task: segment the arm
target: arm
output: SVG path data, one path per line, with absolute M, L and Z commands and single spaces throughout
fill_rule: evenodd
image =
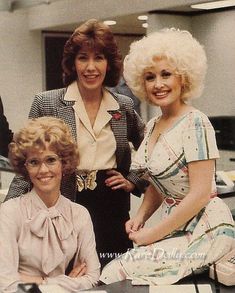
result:
M 0 292 L 16 292 L 17 286 L 20 282 L 20 277 L 18 273 L 19 257 L 17 240 L 19 232 L 18 228 L 21 222 L 20 217 L 20 212 L 13 202 L 10 203 L 12 204 L 6 203 L 1 204 L 0 209 L 0 270 Z
M 112 169 L 112 170 L 107 171 L 107 175 L 111 176 L 105 180 L 105 184 L 110 187 L 111 187 L 112 190 L 122 189 L 126 191 L 126 192 L 130 192 L 134 190 L 135 186 L 132 182 L 126 179 L 121 173 L 117 171 Z
M 39 285 L 43 284 L 44 280 L 44 278 L 40 276 L 33 276 L 21 273 L 19 273 L 21 281 L 25 283 L 35 283 L 38 285 Z M 73 268 L 71 272 L 70 272 L 68 276 L 74 278 L 82 276 L 86 274 L 86 265 L 85 263 L 79 264 L 81 263 L 77 263 L 77 266 Z
M 145 125 L 143 121 L 140 117 L 136 112 L 132 106 L 131 111 L 127 111 L 127 116 L 128 136 L 128 140 L 133 144 L 134 148 L 134 150 L 137 150 L 142 142 L 144 137 Z M 149 186 L 149 181 L 140 177 L 137 171 L 131 170 L 130 170 L 128 176 L 127 174 L 126 179 L 130 181 L 133 185 L 134 187 L 131 191 L 133 195 L 139 196 L 147 190 L 145 189 Z
M 144 229 L 134 233 L 131 233 L 129 237 L 138 245 L 147 245 L 162 239 L 180 227 L 185 224 L 192 218 L 207 204 L 210 199 L 211 189 L 212 180 L 214 171 L 214 160 L 206 160 L 202 161 L 197 161 L 188 163 L 189 176 L 190 188 L 188 193 L 178 206 L 174 209 L 170 215 L 162 220 L 159 224 L 149 229 L 142 228 Z
M 128 139 L 133 145 L 135 150 L 137 150 L 139 147 L 144 137 L 145 124 L 141 118 L 134 109 L 133 106 L 133 101 L 131 111 L 127 111 L 127 121 Z
M 64 275 L 60 275 L 55 277 L 49 277 L 45 280 L 47 284 L 54 284 L 58 285 L 62 287 L 70 292 L 76 292 L 84 289 L 88 289 L 94 286 L 98 281 L 100 273 L 100 266 L 98 258 L 96 251 L 95 240 L 92 223 L 89 214 L 85 209 L 85 213 L 76 214 L 75 220 L 74 218 L 75 223 L 81 221 L 83 222 L 82 226 L 79 230 L 78 239 L 78 247 L 76 255 L 74 264 L 74 268 L 78 266 L 78 263 L 86 263 L 86 272 L 84 276 L 73 277 Z
M 130 190 L 135 196 L 140 197 L 142 193 L 144 193 L 149 185 L 149 181 L 145 179 L 141 178 L 142 177 L 138 175 L 138 172 L 133 171 L 135 170 L 130 170 L 130 171 L 126 178 L 130 181 L 129 182 L 133 184 L 133 189 Z
M 62 88 L 64 89 L 59 89 L 47 91 L 36 94 L 32 103 L 29 114 L 29 118 L 36 118 L 46 116 L 50 116 L 63 118 L 68 124 L 69 118 L 66 116 L 67 112 L 63 113 L 63 117 L 60 117 L 59 113 L 58 112 L 58 108 L 65 107 L 65 109 L 67 109 L 66 105 L 62 101 L 64 96 L 66 92 L 66 88 Z M 68 107 L 69 111 L 72 107 L 71 105 Z M 71 112 L 67 113 L 71 116 Z
M 122 189 L 127 192 L 131 192 L 137 196 L 141 196 L 141 195 L 145 190 L 149 183 L 148 181 L 140 177 L 136 171 L 131 171 L 127 174 L 123 174 L 115 170 L 111 170 L 106 173 L 110 176 L 105 182 L 107 186 L 111 187 L 113 190 Z M 128 142 L 133 144 L 134 148 L 137 149 L 141 143 L 143 139 L 144 135 L 144 130 L 145 126 L 142 120 L 139 116 L 134 109 L 133 100 L 122 95 L 120 96 L 124 99 L 122 102 L 123 111 L 126 115 L 127 120 L 125 126 L 127 129 L 127 142 L 126 140 L 128 150 L 130 152 Z M 125 166 L 125 169 L 128 170 L 130 164 L 129 159 L 124 162 Z
M 163 200 L 163 196 L 159 193 L 157 191 L 154 186 L 150 184 L 145 192 L 143 201 L 136 215 L 128 221 L 126 223 L 126 232 L 129 234 L 133 232 L 133 231 L 137 231 L 144 226 L 145 223 L 160 206 Z
M 24 178 L 23 176 L 17 175 L 13 178 L 13 179 L 9 187 L 9 188 L 8 192 L 4 201 L 6 201 L 10 199 L 11 198 L 17 197 L 28 192 L 32 189 L 31 183 Z
M 127 136 L 128 142 L 132 144 L 136 151 L 139 147 L 144 137 L 145 124 L 141 118 L 134 109 L 134 105 L 132 100 L 128 97 L 123 104 L 125 109 L 126 115 Z M 142 193 L 144 193 L 149 183 L 146 179 L 141 178 L 138 173 L 133 170 L 130 170 L 128 174 L 123 178 L 120 180 L 120 184 L 118 188 L 121 188 L 128 192 L 130 192 L 135 195 L 139 197 L 140 197 Z M 114 180 L 118 179 L 117 176 Z
M 36 95 L 32 103 L 28 117 L 28 118 L 32 119 L 30 118 L 36 118 L 44 116 L 43 109 L 44 105 L 42 96 L 39 94 L 37 95 Z

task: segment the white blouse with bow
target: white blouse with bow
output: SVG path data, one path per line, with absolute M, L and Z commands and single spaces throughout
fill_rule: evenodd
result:
M 79 290 L 91 288 L 98 281 L 99 275 L 99 263 L 95 247 L 95 241 L 92 223 L 88 211 L 82 206 L 72 202 L 61 195 L 56 203 L 53 207 L 47 208 L 43 201 L 40 199 L 33 189 L 31 192 L 3 203 L 0 208 L 0 291 L 9 292 L 15 292 L 20 280 L 19 272 L 30 275 L 46 277 L 48 284 L 56 284 L 71 292 L 76 292 Z M 78 261 L 87 263 L 87 272 L 83 277 L 72 278 L 65 275 L 65 269 L 75 254 L 75 266 Z

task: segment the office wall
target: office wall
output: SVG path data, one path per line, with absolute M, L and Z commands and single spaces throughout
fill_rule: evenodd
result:
M 45 77 L 44 64 L 45 60 L 44 55 L 43 40 L 41 31 L 29 30 L 28 15 L 27 10 L 22 9 L 12 12 L 0 12 L 0 37 L 1 41 L 0 46 L 0 62 L 1 66 L 0 75 L 0 92 L 4 105 L 4 109 L 11 128 L 15 131 L 21 127 L 26 119 L 35 93 L 45 90 Z M 139 35 L 135 36 L 136 35 L 117 35 L 117 41 L 124 57 L 127 53 L 131 42 L 140 37 Z
M 44 89 L 43 86 L 43 55 L 41 35 L 41 31 L 30 31 L 28 27 L 28 17 L 27 10 L 20 10 L 13 12 L 0 12 L 0 36 L 1 40 L 0 51 L 0 62 L 1 66 L 0 83 L 1 84 L 0 91 L 4 102 L 5 110 L 11 126 L 14 130 L 21 126 L 23 120 L 27 116 L 32 99 L 35 93 Z M 232 62 L 235 62 L 235 31 L 233 30 L 235 19 L 235 10 L 212 13 L 192 17 L 184 16 L 150 15 L 149 22 L 149 32 L 164 26 L 174 26 L 191 30 L 193 33 L 205 47 L 208 57 L 209 68 L 203 97 L 193 103 L 208 115 L 234 115 L 235 103 L 235 88 L 233 84 L 235 77 L 235 67 Z M 146 119 L 150 118 L 155 113 L 150 110 L 150 114 Z
M 185 16 L 161 14 L 149 14 L 149 23 L 148 34 L 164 27 L 174 27 L 189 30 L 199 41 L 204 46 L 208 59 L 208 71 L 205 84 L 205 88 L 202 97 L 193 101 L 193 105 L 197 107 L 209 116 L 230 115 L 235 115 L 235 88 L 234 84 L 235 76 L 235 30 L 232 29 L 235 25 L 235 10 L 231 10 L 213 13 L 208 13 L 196 16 Z M 148 110 L 148 117 L 149 119 L 157 113 L 157 109 L 150 107 Z
M 37 92 L 42 90 L 42 58 L 41 35 L 40 31 L 29 31 L 28 26 L 28 16 L 26 10 L 20 10 L 13 12 L 0 12 L 0 62 L 1 66 L 0 73 L 0 94 L 2 97 L 6 114 L 12 129 L 15 130 L 19 128 L 27 117 L 33 96 Z
M 192 17 L 192 30 L 194 34 L 204 46 L 208 57 L 208 71 L 203 98 L 198 99 L 194 104 L 200 109 L 201 109 L 210 116 L 229 115 L 235 115 L 235 87 L 234 83 L 235 77 L 235 29 L 234 31 L 235 23 L 235 10 L 213 13 L 209 13 L 204 15 Z

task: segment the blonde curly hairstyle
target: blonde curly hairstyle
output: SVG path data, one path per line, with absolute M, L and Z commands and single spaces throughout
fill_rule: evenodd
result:
M 157 63 L 156 59 L 166 59 L 175 69 L 175 73 L 181 76 L 183 83 L 181 99 L 186 100 L 198 97 L 201 95 L 204 85 L 204 81 L 207 69 L 207 60 L 205 52 L 202 45 L 187 31 L 173 28 L 166 28 L 164 29 L 153 33 L 146 37 L 143 37 L 142 39 L 131 44 L 129 54 L 125 57 L 124 64 L 124 70 L 123 74 L 127 84 L 137 97 L 143 100 L 148 100 L 148 98 L 145 90 L 143 74 L 145 69 L 152 67 Z
M 27 157 L 29 151 L 34 150 L 45 150 L 47 146 L 53 151 L 61 158 L 63 174 L 72 174 L 75 170 L 78 164 L 78 160 L 79 158 L 78 153 L 77 146 L 72 137 L 69 127 L 60 119 L 52 117 L 41 117 L 29 120 L 28 119 L 28 123 L 20 130 L 14 134 L 13 141 L 9 145 L 9 158 L 12 165 L 15 171 L 20 174 L 27 178 L 28 174 L 25 164 Z

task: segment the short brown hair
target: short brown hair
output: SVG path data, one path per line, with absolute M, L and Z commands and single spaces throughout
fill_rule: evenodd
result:
M 13 141 L 9 145 L 9 158 L 12 165 L 15 171 L 20 174 L 27 178 L 28 174 L 25 164 L 27 158 L 28 152 L 33 149 L 37 149 L 41 150 L 46 148 L 46 145 L 49 145 L 49 148 L 55 152 L 61 159 L 62 163 L 63 174 L 72 174 L 75 170 L 78 164 L 78 153 L 77 146 L 73 139 L 69 128 L 67 124 L 62 120 L 57 118 L 51 117 L 42 117 L 29 120 L 26 126 L 14 134 Z
M 108 26 L 101 22 L 95 19 L 90 19 L 76 29 L 66 43 L 64 47 L 63 57 L 62 61 L 63 75 L 63 81 L 65 86 L 67 86 L 77 79 L 77 75 L 74 64 L 75 62 L 75 58 L 79 51 L 83 46 L 97 50 L 103 54 L 107 60 L 108 66 L 104 82 L 104 85 L 110 87 L 115 87 L 119 81 L 122 67 L 122 57 L 118 48 L 117 43 L 111 30 Z

